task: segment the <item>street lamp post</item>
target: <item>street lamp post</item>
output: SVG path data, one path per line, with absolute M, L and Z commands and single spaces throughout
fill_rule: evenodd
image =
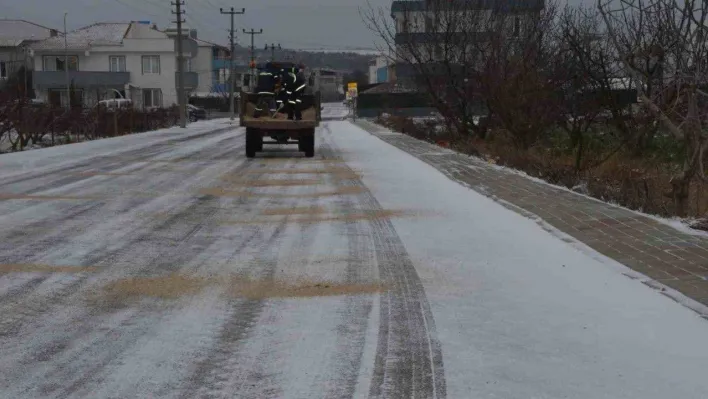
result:
M 67 34 L 66 21 L 68 12 L 64 12 L 64 54 L 65 62 L 64 66 L 65 70 L 65 78 L 67 101 L 67 110 L 70 111 L 71 107 L 71 96 L 69 78 L 69 72 L 68 53 Z

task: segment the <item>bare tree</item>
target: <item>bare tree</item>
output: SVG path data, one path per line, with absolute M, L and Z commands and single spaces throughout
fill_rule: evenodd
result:
M 486 28 L 486 39 L 474 42 L 475 49 L 481 62 L 481 72 L 479 76 L 479 88 L 489 112 L 503 129 L 510 133 L 518 147 L 526 149 L 533 145 L 555 122 L 558 114 L 559 88 L 565 81 L 564 73 L 558 67 L 559 44 L 556 38 L 555 18 L 558 7 L 553 3 L 549 3 L 542 9 L 525 9 L 503 8 L 491 10 Z
M 363 17 L 368 26 L 381 38 L 384 44 L 380 50 L 389 55 L 395 63 L 398 83 L 404 86 L 408 84 L 422 89 L 428 96 L 432 104 L 458 133 L 465 135 L 472 131 L 482 135 L 485 130 L 483 126 L 474 122 L 483 104 L 474 87 L 479 75 L 476 52 L 472 44 L 483 36 L 484 27 L 490 15 L 484 10 L 470 8 L 470 2 L 455 0 L 432 0 L 425 2 L 394 2 L 393 19 L 389 10 L 370 5 L 364 13 Z M 419 9 L 421 4 L 425 4 L 425 9 Z M 412 78 L 403 79 L 404 74 Z
M 708 52 L 708 44 L 706 28 L 708 9 L 703 1 L 691 0 L 677 2 L 673 0 L 598 0 L 597 6 L 607 27 L 609 36 L 624 68 L 634 81 L 641 104 L 659 120 L 664 129 L 660 133 L 672 136 L 681 143 L 684 149 L 684 160 L 681 170 L 671 179 L 672 191 L 668 194 L 672 197 L 678 216 L 686 216 L 690 184 L 697 177 L 706 182 L 703 164 L 705 151 L 708 146 L 708 136 L 704 127 L 706 115 L 706 94 L 704 90 Z
M 568 134 L 575 153 L 575 169 L 581 171 L 587 136 L 595 131 L 599 124 L 602 128 L 605 135 L 617 135 L 620 143 L 609 155 L 614 154 L 630 141 L 632 134 L 635 130 L 630 124 L 631 118 L 626 118 L 631 110 L 630 90 L 625 79 L 621 79 L 617 66 L 615 54 L 602 26 L 602 19 L 597 9 L 566 6 L 558 18 L 557 33 L 560 46 L 557 62 L 557 73 L 564 75 L 561 79 L 565 81 L 562 88 L 563 98 L 559 105 L 558 125 Z M 593 166 L 607 159 L 606 154 L 593 154 L 596 158 Z M 624 93 L 616 89 L 625 89 Z M 616 129 L 606 129 L 611 126 Z

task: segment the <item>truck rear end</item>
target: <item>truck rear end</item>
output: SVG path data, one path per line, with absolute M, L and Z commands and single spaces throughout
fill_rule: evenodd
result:
M 239 99 L 239 109 L 240 125 L 246 127 L 246 154 L 247 158 L 253 158 L 257 152 L 263 151 L 264 144 L 297 144 L 299 151 L 304 152 L 306 157 L 313 157 L 315 145 L 315 130 L 321 119 L 321 101 L 319 92 L 309 93 L 306 88 L 305 94 L 300 95 L 298 105 L 302 118 L 298 120 L 288 119 L 287 112 L 281 109 L 276 109 L 277 105 L 275 95 L 257 93 L 241 92 Z M 276 73 L 284 67 L 279 63 L 268 63 L 262 70 Z M 275 93 L 275 90 L 268 89 L 264 91 Z

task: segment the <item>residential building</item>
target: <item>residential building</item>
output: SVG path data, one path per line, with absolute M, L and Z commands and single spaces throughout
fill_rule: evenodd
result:
M 228 47 L 202 40 L 197 38 L 199 45 L 199 52 L 198 57 L 199 61 L 199 81 L 200 85 L 197 91 L 201 94 L 214 93 L 229 93 L 230 77 L 231 55 Z M 237 93 L 244 84 L 244 77 L 250 73 L 248 66 L 243 60 L 234 59 L 234 88 Z
M 343 95 L 343 74 L 340 72 L 335 70 L 324 68 L 315 68 L 311 70 L 311 75 L 313 79 L 314 87 L 312 87 L 312 91 L 320 91 L 321 98 L 323 102 L 339 101 Z
M 54 105 L 65 105 L 69 97 L 67 86 L 74 92 L 71 99 L 73 105 L 91 106 L 101 100 L 122 97 L 132 100 L 135 106 L 148 108 L 169 106 L 177 103 L 176 77 L 177 61 L 174 36 L 168 31 L 161 31 L 147 20 L 121 23 L 97 23 L 68 33 L 66 37 L 66 48 L 64 38 L 54 37 L 31 45 L 35 60 L 33 82 L 37 97 Z M 185 45 L 186 51 L 184 82 L 187 91 L 196 90 L 199 82 L 198 74 L 192 71 L 192 58 L 196 56 L 196 46 Z
M 525 23 L 537 17 L 544 8 L 544 0 L 403 0 L 397 0 L 392 2 L 391 13 L 396 31 L 394 39 L 396 57 L 393 70 L 389 71 L 389 81 L 394 74 L 396 79 L 410 79 L 414 73 L 415 68 L 410 67 L 412 63 L 439 63 L 444 57 L 447 62 L 462 54 L 466 61 L 476 58 L 474 46 L 485 40 L 496 28 L 508 29 L 510 41 L 519 34 Z M 460 46 L 452 50 L 443 48 L 446 40 L 452 47 Z M 465 28 L 465 32 L 457 31 L 457 26 Z M 444 26 L 441 20 L 449 22 Z M 451 12 L 455 18 L 449 18 Z
M 28 70 L 33 69 L 33 61 L 28 50 L 30 45 L 35 42 L 58 36 L 59 32 L 57 30 L 23 20 L 0 19 L 0 90 L 7 80 L 24 67 Z M 30 81 L 26 77 L 25 82 Z
M 231 54 L 228 48 L 222 46 L 214 45 L 211 50 L 212 52 L 212 68 L 213 72 L 211 82 L 211 87 L 210 92 L 224 92 L 228 93 L 230 75 L 229 71 L 230 67 Z
M 383 83 L 388 82 L 389 71 L 390 58 L 384 55 L 380 55 L 370 61 L 369 66 L 369 70 L 368 75 L 370 84 Z

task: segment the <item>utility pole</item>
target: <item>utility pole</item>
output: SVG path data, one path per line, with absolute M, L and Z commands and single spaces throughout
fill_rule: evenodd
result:
M 266 43 L 265 50 L 271 49 L 271 61 L 274 61 L 275 57 L 274 58 L 275 50 L 278 49 L 278 50 L 282 49 L 280 44 L 279 44 L 276 46 L 275 44 L 271 44 L 269 47 Z
M 245 29 L 243 29 L 243 33 L 252 35 L 251 36 L 251 48 L 250 46 L 251 54 L 251 60 L 250 64 L 251 72 L 251 83 L 253 84 L 255 77 L 255 72 L 254 74 L 255 66 L 255 55 L 254 38 L 256 34 L 261 34 L 263 33 L 263 29 L 256 31 L 252 28 L 249 32 Z
M 64 57 L 65 65 L 64 63 L 65 75 L 65 80 L 67 99 L 67 111 L 71 111 L 71 94 L 70 87 L 69 70 L 68 55 L 67 32 L 66 21 L 68 13 L 66 11 L 64 14 Z
M 181 7 L 185 4 L 183 0 L 179 0 L 170 4 L 175 6 L 175 10 L 171 13 L 176 15 L 177 35 L 177 92 L 179 113 L 180 125 L 181 129 L 186 127 L 186 114 L 184 92 L 184 78 L 183 74 L 184 64 L 183 48 L 182 25 L 184 21 L 182 17 L 184 13 Z
M 245 14 L 245 8 L 242 8 L 241 11 L 235 11 L 234 7 L 230 7 L 230 11 L 224 11 L 223 8 L 220 8 L 220 13 L 224 15 L 230 15 L 230 56 L 229 79 L 230 103 L 230 120 L 234 120 L 235 116 L 234 95 L 235 84 L 234 61 L 235 56 L 234 53 L 234 38 L 235 40 L 234 31 L 234 15 Z

